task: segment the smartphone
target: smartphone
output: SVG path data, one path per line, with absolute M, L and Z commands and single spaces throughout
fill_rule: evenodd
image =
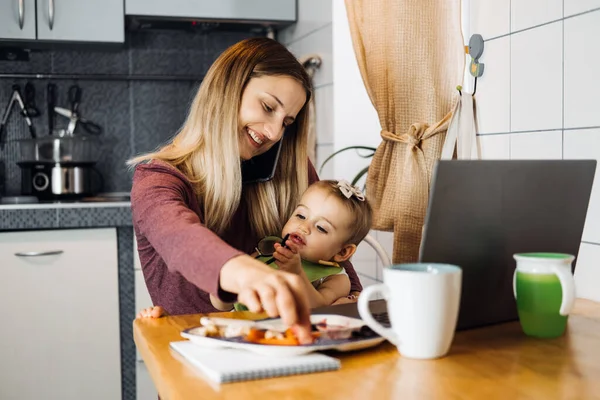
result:
M 274 177 L 281 149 L 283 138 L 282 138 L 266 152 L 260 155 L 254 157 L 241 163 L 242 183 L 247 184 L 245 183 L 265 182 L 270 180 Z

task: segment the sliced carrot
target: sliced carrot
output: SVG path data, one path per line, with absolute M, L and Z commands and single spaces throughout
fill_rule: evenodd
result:
M 251 328 L 245 338 L 249 342 L 258 344 L 271 345 L 296 346 L 300 344 L 296 336 L 291 329 L 287 329 L 284 333 L 284 338 L 265 338 L 265 331 Z M 320 337 L 320 332 L 311 332 L 314 341 L 315 340 Z
M 262 338 L 264 339 L 259 339 L 257 343 L 267 345 L 272 345 L 291 346 L 295 346 L 299 344 L 298 340 L 295 338 L 287 337 L 282 339 L 272 338 L 268 339 Z
M 252 328 L 251 328 L 248 333 L 246 337 L 246 341 L 247 340 L 254 343 L 258 343 L 258 340 L 264 339 L 265 335 L 265 331 Z

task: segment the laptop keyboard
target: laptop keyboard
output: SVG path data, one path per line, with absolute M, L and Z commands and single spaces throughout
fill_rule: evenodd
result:
M 374 319 L 385 327 L 391 327 L 391 324 L 389 320 L 389 316 L 387 312 L 383 312 L 379 313 L 373 313 L 372 315 Z

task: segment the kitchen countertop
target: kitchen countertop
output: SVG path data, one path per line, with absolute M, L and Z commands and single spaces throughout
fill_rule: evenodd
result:
M 102 227 L 132 227 L 131 205 L 129 201 L 110 202 L 103 201 L 99 202 L 68 202 L 21 204 L 0 204 L 0 231 L 7 230 L 22 230 Z
M 103 202 L 53 202 L 41 203 L 19 204 L 0 204 L 0 210 L 14 210 L 37 209 L 47 209 L 70 208 L 86 208 L 109 207 L 126 207 L 130 209 L 131 203 L 127 201 L 109 202 L 101 201 Z

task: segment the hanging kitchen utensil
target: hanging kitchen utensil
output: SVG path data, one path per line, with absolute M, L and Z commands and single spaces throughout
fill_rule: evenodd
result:
M 68 92 L 68 96 L 69 102 L 71 106 L 71 112 L 70 121 L 67 128 L 67 134 L 71 136 L 74 132 L 78 121 L 78 110 L 79 104 L 81 100 L 81 89 L 76 83 L 69 88 Z
M 48 123 L 48 135 L 52 135 L 54 129 L 54 125 L 55 121 L 54 116 L 56 104 L 57 97 L 56 96 L 56 85 L 52 83 L 48 83 L 47 88 L 47 101 Z
M 69 126 L 66 131 L 67 136 L 72 136 L 73 132 L 74 131 L 70 131 L 70 127 L 80 125 L 89 133 L 94 134 L 98 134 L 102 133 L 102 127 L 88 120 L 83 118 L 69 110 L 61 107 L 54 107 L 54 111 L 58 114 L 66 117 L 70 119 Z
M 18 84 L 12 86 L 13 92 L 5 110 L 0 125 L 0 149 L 3 149 L 4 145 L 3 134 L 5 127 L 12 110 L 14 104 L 17 103 L 21 109 L 21 113 L 27 124 L 32 138 L 36 138 L 35 128 L 34 128 L 29 111 L 33 111 L 34 114 L 39 115 L 39 111 L 35 107 L 35 100 L 33 106 L 29 110 L 25 103 L 21 94 L 20 87 Z M 28 90 L 28 94 L 30 97 L 28 101 L 35 97 L 35 93 L 31 85 Z

